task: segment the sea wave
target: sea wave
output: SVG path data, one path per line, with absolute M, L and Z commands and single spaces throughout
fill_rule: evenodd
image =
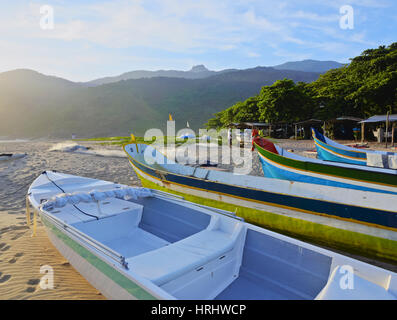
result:
M 128 157 L 127 156 L 124 151 L 120 150 L 102 149 L 95 149 L 80 145 L 74 142 L 62 142 L 56 144 L 49 149 L 49 151 L 68 152 L 83 154 L 99 156 L 106 157 L 121 157 L 123 158 Z

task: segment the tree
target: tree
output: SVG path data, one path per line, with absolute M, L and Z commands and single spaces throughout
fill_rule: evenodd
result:
M 243 102 L 239 102 L 227 109 L 216 114 L 216 118 L 209 121 L 208 125 L 225 126 L 232 122 L 254 121 L 258 120 L 270 123 L 285 122 L 295 122 L 312 118 L 327 120 L 342 116 L 354 116 L 363 118 L 377 114 L 385 114 L 388 110 L 397 113 L 397 42 L 387 46 L 381 46 L 376 49 L 365 50 L 362 54 L 352 59 L 350 64 L 340 68 L 330 70 L 323 74 L 314 82 L 307 84 L 302 82 L 295 84 L 292 80 L 286 79 L 276 81 L 272 85 L 263 87 L 258 95 L 252 97 Z M 319 108 L 321 103 L 324 108 Z
M 327 114 L 330 118 L 342 115 L 348 115 L 362 117 L 370 116 L 374 114 L 385 113 L 391 108 L 393 112 L 397 112 L 396 100 L 397 76 L 397 43 L 394 43 L 387 47 L 381 46 L 377 49 L 370 49 L 366 50 L 360 55 L 352 59 L 350 64 L 341 68 L 331 70 L 319 77 L 319 79 L 309 85 L 313 91 L 316 100 L 325 102 Z
M 313 100 L 309 94 L 309 90 L 306 89 L 306 84 L 302 83 L 295 84 L 292 80 L 285 79 L 276 81 L 273 85 L 269 86 L 263 87 L 260 94 L 260 100 L 258 104 L 260 116 L 259 120 L 270 123 L 285 122 L 295 122 L 304 119 L 308 117 L 314 104 Z

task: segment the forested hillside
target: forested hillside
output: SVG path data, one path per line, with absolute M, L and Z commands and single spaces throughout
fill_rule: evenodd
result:
M 202 128 L 205 122 L 215 113 L 239 101 L 244 100 L 258 92 L 262 86 L 271 84 L 275 81 L 287 77 L 296 81 L 313 81 L 319 77 L 318 73 L 283 70 L 262 67 L 225 73 L 202 79 L 192 79 L 157 77 L 122 81 L 91 87 L 50 76 L 46 76 L 32 70 L 18 70 L 0 74 L 0 136 L 13 137 L 70 137 L 73 132 L 79 137 L 91 137 L 107 135 L 128 135 L 131 131 L 141 136 L 149 128 L 165 128 L 169 112 L 175 117 L 177 128 L 183 128 L 188 120 L 192 129 Z
M 215 114 L 208 122 L 206 126 L 218 128 L 226 126 L 231 122 L 262 121 L 271 123 L 284 122 L 295 122 L 314 118 L 322 120 L 326 120 L 341 116 L 353 116 L 363 118 L 378 114 L 397 113 L 397 42 L 387 46 L 381 46 L 376 49 L 365 50 L 362 54 L 352 59 L 349 64 L 337 69 L 332 69 L 321 75 L 316 81 L 309 83 L 304 81 L 296 83 L 290 79 L 279 80 L 271 85 L 262 87 L 259 93 L 224 110 Z

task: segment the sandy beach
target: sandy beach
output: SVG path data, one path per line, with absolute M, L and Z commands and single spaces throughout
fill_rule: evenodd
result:
M 55 142 L 0 142 L 0 153 L 27 153 L 27 156 L 21 159 L 0 162 L 0 299 L 104 299 L 104 297 L 73 269 L 51 244 L 47 237 L 44 227 L 39 222 L 36 237 L 31 237 L 31 230 L 26 226 L 25 209 L 25 197 L 29 186 L 36 177 L 42 172 L 49 169 L 84 176 L 108 180 L 131 185 L 140 185 L 126 158 L 94 155 L 55 151 L 48 151 L 59 143 Z M 41 290 L 39 283 L 44 274 L 39 272 L 42 265 L 50 265 L 54 271 L 54 289 Z M 111 150 L 120 150 L 120 148 L 107 148 Z
M 10 142 L 0 141 L 0 153 L 28 153 L 24 158 L 0 162 L 0 299 L 103 299 L 105 298 L 81 276 L 74 269 L 58 252 L 51 244 L 46 235 L 44 227 L 39 223 L 36 237 L 31 237 L 31 231 L 26 223 L 25 212 L 25 197 L 29 186 L 36 177 L 45 170 L 55 170 L 66 173 L 111 181 L 134 186 L 140 186 L 140 182 L 130 166 L 127 159 L 119 146 L 104 146 L 94 143 L 82 142 L 78 144 L 92 148 L 83 152 L 62 152 L 60 146 L 61 141 L 24 141 Z M 305 151 L 314 149 L 312 141 L 300 141 L 282 140 L 279 145 L 304 155 L 309 156 Z M 54 271 L 54 289 L 43 290 L 40 286 L 40 279 L 44 276 L 40 271 L 40 267 L 45 265 L 51 266 Z M 397 266 L 360 257 L 354 257 L 391 270 L 397 272 Z M 261 170 L 255 153 L 254 158 L 254 169 L 251 174 L 261 174 Z

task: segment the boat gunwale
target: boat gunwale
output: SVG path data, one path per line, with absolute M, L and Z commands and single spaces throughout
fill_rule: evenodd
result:
M 363 208 L 367 210 L 373 210 L 386 213 L 387 214 L 396 214 L 396 211 L 392 211 L 381 209 L 377 209 L 369 207 L 365 207 L 353 204 L 346 204 L 341 202 L 312 198 L 304 196 L 299 196 L 291 194 L 280 193 L 266 190 L 253 188 L 225 183 L 212 180 L 189 176 L 163 170 L 163 176 L 169 175 L 173 175 L 185 178 L 207 182 L 215 183 L 221 185 L 225 185 L 236 188 L 252 190 L 252 191 L 263 192 L 269 194 L 273 194 L 300 199 L 323 202 L 324 203 L 330 203 L 338 205 L 343 205 L 354 208 Z M 228 196 L 238 199 L 242 199 L 247 201 L 254 202 L 275 207 L 284 208 L 290 210 L 300 211 L 300 212 L 322 216 L 343 221 L 347 221 L 364 225 L 371 227 L 387 230 L 394 232 L 396 232 L 397 228 L 386 226 L 379 224 L 348 218 L 346 218 L 335 215 L 315 211 L 311 211 L 297 207 L 286 206 L 275 203 L 267 202 L 250 198 L 239 197 L 233 194 L 227 193 L 223 193 L 211 190 L 212 191 L 205 190 L 205 191 L 217 194 Z M 162 170 L 155 169 L 146 164 L 144 164 L 134 158 L 125 150 L 130 159 L 130 160 L 138 162 L 140 165 L 156 172 Z M 165 182 L 179 185 L 177 182 L 152 177 L 160 181 L 167 181 Z M 190 188 L 204 190 L 204 189 L 197 188 L 192 186 L 187 186 Z

